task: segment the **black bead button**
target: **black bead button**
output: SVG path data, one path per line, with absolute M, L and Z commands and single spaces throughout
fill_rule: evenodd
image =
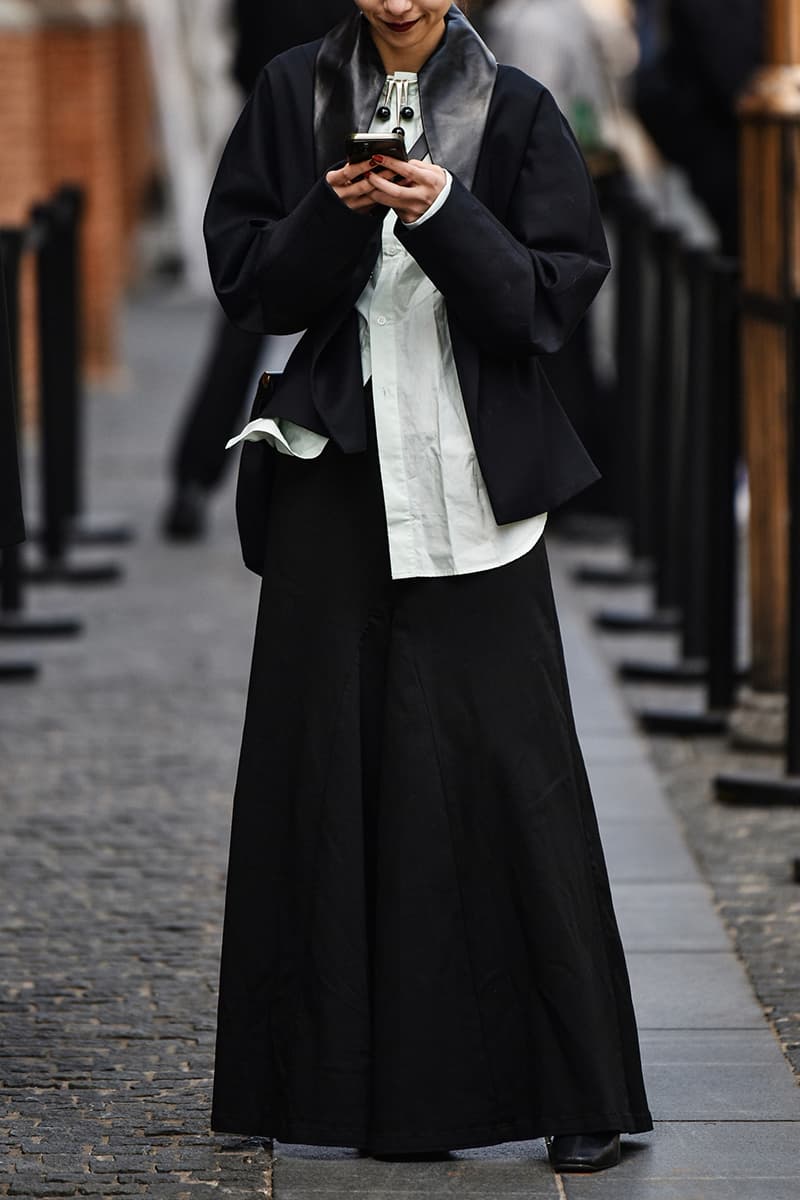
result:
M 383 105 L 378 108 L 377 113 L 378 118 L 382 120 L 387 120 L 391 117 L 391 112 L 388 106 Z
M 406 105 L 401 109 L 400 113 L 400 117 L 404 120 L 411 120 L 414 116 L 414 110 L 410 106 Z

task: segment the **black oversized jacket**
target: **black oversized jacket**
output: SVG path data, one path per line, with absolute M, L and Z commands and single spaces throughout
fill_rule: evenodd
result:
M 592 185 L 574 138 L 547 90 L 515 68 L 499 67 L 472 192 L 455 177 L 450 196 L 440 210 L 416 230 L 397 224 L 396 235 L 445 297 L 457 370 L 471 432 L 496 519 L 500 525 L 550 510 L 595 480 L 598 475 L 547 383 L 538 358 L 563 347 L 609 271 L 607 249 Z M 205 232 L 213 284 L 228 317 L 244 328 L 271 334 L 308 330 L 285 369 L 265 394 L 261 415 L 287 418 L 329 436 L 347 453 L 365 447 L 365 419 L 356 302 L 369 277 L 379 250 L 382 212 L 370 217 L 349 211 L 316 170 L 313 134 L 314 67 L 319 41 L 287 51 L 266 66 L 224 152 L 207 208 Z

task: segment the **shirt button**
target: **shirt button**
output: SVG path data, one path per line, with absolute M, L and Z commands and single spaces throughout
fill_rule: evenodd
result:
M 377 325 L 381 326 L 385 326 L 387 320 L 385 316 L 381 315 L 376 318 Z

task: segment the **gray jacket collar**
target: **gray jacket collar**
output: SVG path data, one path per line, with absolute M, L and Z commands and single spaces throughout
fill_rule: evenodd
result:
M 432 161 L 446 168 L 468 188 L 472 187 L 497 72 L 497 61 L 463 14 L 454 4 L 447 13 L 445 37 L 418 74 L 421 114 Z M 324 37 L 315 62 L 314 123 L 316 166 L 320 175 L 342 160 L 346 134 L 369 129 L 386 75 L 365 19 L 358 10 Z

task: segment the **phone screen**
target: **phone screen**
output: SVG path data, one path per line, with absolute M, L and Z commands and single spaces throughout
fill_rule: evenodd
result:
M 347 161 L 351 163 L 358 163 L 367 161 L 376 154 L 390 156 L 407 162 L 407 153 L 404 140 L 399 135 L 361 134 L 357 133 L 348 135 L 346 142 L 346 153 Z

